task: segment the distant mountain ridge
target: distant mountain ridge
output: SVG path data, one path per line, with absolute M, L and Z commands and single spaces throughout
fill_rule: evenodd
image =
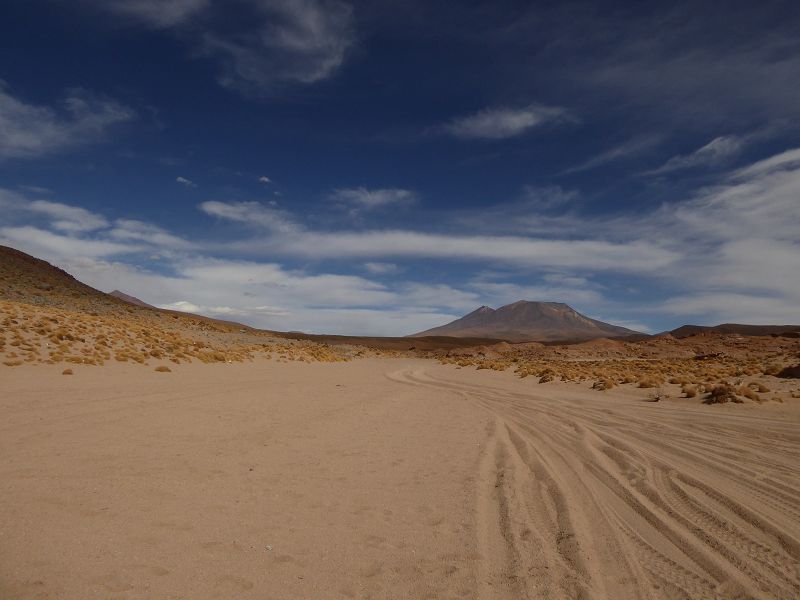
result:
M 558 302 L 539 302 L 522 300 L 496 309 L 487 306 L 483 306 L 463 317 L 445 325 L 414 334 L 408 337 L 440 336 L 497 338 L 513 342 L 534 341 L 586 340 L 606 337 L 613 338 L 642 335 L 640 332 L 592 319 L 576 311 L 567 304 Z
M 727 323 L 714 326 L 684 325 L 668 332 L 673 336 L 677 338 L 681 338 L 706 333 L 729 334 L 736 334 L 744 336 L 761 336 L 778 335 L 800 331 L 800 325 L 754 325 L 744 324 Z
M 127 294 L 118 290 L 114 290 L 107 294 L 111 296 L 133 305 L 149 308 L 155 308 L 154 306 L 147 303 L 133 296 Z

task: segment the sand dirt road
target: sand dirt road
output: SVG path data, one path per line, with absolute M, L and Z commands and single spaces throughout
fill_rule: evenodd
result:
M 75 369 L 75 376 L 62 376 L 56 367 L 21 367 L 0 372 L 0 598 L 117 599 L 172 598 L 202 599 L 383 598 L 800 598 L 800 416 L 795 405 L 703 406 L 691 401 L 642 402 L 641 391 L 594 392 L 573 384 L 541 385 L 503 373 L 458 369 L 429 361 L 372 359 L 340 364 L 273 363 L 182 365 L 169 374 L 127 365 Z

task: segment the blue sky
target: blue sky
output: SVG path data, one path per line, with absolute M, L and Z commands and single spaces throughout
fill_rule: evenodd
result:
M 800 6 L 792 2 L 671 3 L 557 2 L 346 2 L 342 0 L 9 0 L 0 11 L 0 242 L 49 260 L 103 291 L 117 288 L 160 306 L 190 310 L 274 329 L 353 334 L 405 334 L 442 324 L 483 304 L 497 306 L 522 299 L 566 302 L 592 317 L 654 333 L 689 322 L 800 323 L 800 68 Z

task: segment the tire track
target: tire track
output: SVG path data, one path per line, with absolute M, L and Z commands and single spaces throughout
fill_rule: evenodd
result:
M 800 434 L 791 424 L 771 417 L 726 415 L 709 420 L 706 411 L 635 405 L 601 399 L 595 402 L 561 392 L 557 400 L 510 385 L 496 387 L 456 380 L 453 373 L 443 368 L 399 371 L 386 375 L 394 381 L 453 393 L 487 411 L 492 423 L 481 459 L 476 519 L 481 562 L 479 567 L 480 598 L 773 598 L 788 599 L 800 597 L 800 500 L 793 485 L 799 472 L 793 459 L 800 455 Z

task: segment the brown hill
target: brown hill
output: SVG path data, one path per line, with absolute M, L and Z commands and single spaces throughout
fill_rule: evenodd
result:
M 463 317 L 445 325 L 414 334 L 410 337 L 432 336 L 479 337 L 501 339 L 514 342 L 533 341 L 574 341 L 601 338 L 616 338 L 641 335 L 636 331 L 602 322 L 585 316 L 563 303 L 519 301 L 496 309 L 484 306 Z
M 133 296 L 124 293 L 118 290 L 114 290 L 108 294 L 108 295 L 119 299 L 130 304 L 143 307 L 151 308 L 155 308 L 154 306 L 147 303 Z
M 336 345 L 364 346 L 377 349 L 407 351 L 412 349 L 422 351 L 491 344 L 500 341 L 488 339 L 455 339 L 451 337 L 433 337 L 416 340 L 405 338 L 323 335 L 295 332 L 283 333 L 256 329 L 237 323 L 181 312 L 155 308 L 136 298 L 118 291 L 106 294 L 79 281 L 65 271 L 47 262 L 10 247 L 0 246 L 0 301 L 41 308 L 49 308 L 83 314 L 93 317 L 118 319 L 120 330 L 124 330 L 132 320 L 137 323 L 136 327 L 144 326 L 153 330 L 166 329 L 180 331 L 182 335 L 207 339 L 210 332 L 226 335 L 225 344 L 239 344 L 242 340 L 255 341 L 265 337 L 303 342 Z M 215 339 L 215 343 L 222 343 L 223 339 Z
M 244 325 L 181 312 L 156 309 L 139 300 L 133 302 L 113 294 L 104 293 L 81 282 L 65 271 L 47 262 L 10 247 L 0 246 L 0 300 L 31 305 L 86 313 L 93 316 L 134 317 L 141 319 L 152 319 L 178 321 L 181 326 L 189 325 L 202 329 L 229 330 L 235 328 L 244 328 Z

